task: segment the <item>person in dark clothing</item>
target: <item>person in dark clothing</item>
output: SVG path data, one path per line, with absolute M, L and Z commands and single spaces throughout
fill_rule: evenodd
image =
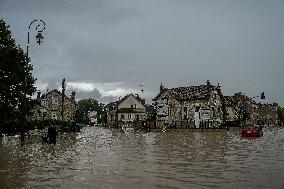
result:
M 55 129 L 54 125 L 50 124 L 52 125 L 49 125 L 48 129 L 47 138 L 49 144 L 56 144 L 56 138 L 58 134 L 56 128 Z

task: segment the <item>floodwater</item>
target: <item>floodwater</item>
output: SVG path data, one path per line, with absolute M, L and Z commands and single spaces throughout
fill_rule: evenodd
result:
M 187 130 L 175 130 L 165 132 L 135 133 L 124 134 L 118 131 L 95 127 L 86 127 L 79 133 L 64 134 L 59 137 L 57 145 L 42 145 L 39 137 L 30 138 L 24 146 L 20 146 L 19 137 L 0 137 L 0 188 L 115 188 L 198 188 L 284 188 L 284 128 L 273 127 L 264 129 L 264 136 L 260 138 L 250 139 L 240 137 L 240 131 L 236 129 L 218 131 L 194 132 Z

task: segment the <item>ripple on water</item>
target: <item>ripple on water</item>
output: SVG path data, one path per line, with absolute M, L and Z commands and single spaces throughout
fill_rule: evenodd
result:
M 5 137 L 1 139 L 0 148 L 0 188 L 15 188 L 19 187 L 40 188 L 54 187 L 59 188 L 126 188 L 248 188 L 283 188 L 284 168 L 284 151 L 283 147 L 284 137 L 284 128 L 264 128 L 264 137 L 253 139 L 241 138 L 239 129 L 233 129 L 228 131 L 210 132 L 171 131 L 163 133 L 156 132 L 123 134 L 117 130 L 111 130 L 95 127 L 83 128 L 80 133 L 70 133 L 59 136 L 57 145 L 42 145 L 39 138 L 31 138 L 25 146 L 19 146 L 19 137 Z

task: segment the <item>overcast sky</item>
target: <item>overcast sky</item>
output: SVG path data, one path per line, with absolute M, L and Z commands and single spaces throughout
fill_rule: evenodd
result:
M 236 92 L 242 92 L 251 97 L 258 95 L 264 91 L 267 98 L 264 102 L 277 102 L 284 106 L 284 8 L 284 0 L 80 0 L 0 0 L 0 15 L 9 25 L 16 42 L 26 50 L 28 27 L 33 19 L 42 19 L 46 24 L 46 28 L 43 33 L 44 39 L 41 45 L 36 44 L 35 35 L 35 25 L 30 31 L 32 36 L 29 55 L 34 66 L 33 74 L 37 79 L 37 85 L 43 92 L 47 89 L 60 88 L 62 79 L 66 78 L 68 90 L 76 90 L 78 99 L 87 98 L 95 98 L 102 102 L 107 102 L 129 93 L 138 93 L 149 101 L 158 94 L 161 81 L 168 88 L 204 84 L 208 78 L 214 85 L 221 84 L 224 95 L 232 95 Z M 144 91 L 142 95 L 140 84 L 144 84 Z

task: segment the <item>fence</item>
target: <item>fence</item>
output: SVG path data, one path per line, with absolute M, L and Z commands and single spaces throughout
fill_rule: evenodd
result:
M 168 123 L 164 121 L 158 121 L 157 124 L 157 128 L 163 128 L 165 125 L 167 128 L 178 129 L 194 129 L 196 128 L 195 121 L 193 120 L 176 120 Z M 203 121 L 199 122 L 199 128 L 203 129 L 216 128 L 220 128 L 222 127 L 221 122 L 217 121 L 210 120 L 206 121 Z

